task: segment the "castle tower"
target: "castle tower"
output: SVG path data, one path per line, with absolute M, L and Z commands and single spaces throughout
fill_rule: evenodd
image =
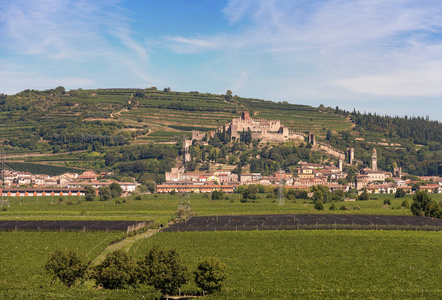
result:
M 315 145 L 316 141 L 315 140 L 315 133 L 313 132 L 314 133 L 309 133 L 309 143 L 312 143 L 310 144 Z
M 347 155 L 348 163 L 351 165 L 353 163 L 354 157 L 354 148 L 347 148 Z
M 190 140 L 186 138 L 184 138 L 183 147 L 183 157 L 184 163 L 187 162 L 191 161 L 190 148 L 190 147 L 192 144 L 192 140 Z
M 338 163 L 338 167 L 341 172 L 343 171 L 343 160 L 340 158 L 339 157 Z
M 402 173 L 401 171 L 401 167 L 394 167 L 394 176 L 401 177 Z
M 242 114 L 242 119 L 244 120 L 248 120 L 246 121 L 250 120 L 250 115 L 249 111 L 244 111 Z
M 376 171 L 374 172 L 378 171 L 377 164 L 377 152 L 375 148 L 373 149 L 372 158 L 372 171 Z

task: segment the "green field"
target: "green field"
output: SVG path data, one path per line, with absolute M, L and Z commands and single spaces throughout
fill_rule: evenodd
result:
M 129 250 L 135 259 L 140 259 L 155 245 L 177 249 L 185 260 L 190 270 L 194 269 L 197 261 L 209 256 L 215 256 L 227 265 L 228 278 L 224 290 L 206 298 L 211 299 L 379 299 L 438 299 L 441 293 L 442 267 L 439 257 L 442 241 L 442 232 L 406 231 L 392 231 L 302 230 L 298 231 L 197 232 L 177 233 L 160 233 L 146 239 L 138 239 Z M 142 286 L 138 289 L 111 291 L 92 289 L 90 284 L 84 285 L 78 284 L 70 289 L 58 282 L 53 283 L 43 269 L 48 253 L 56 249 L 69 249 L 85 254 L 90 261 L 111 242 L 119 237 L 122 233 L 86 232 L 0 232 L 2 257 L 1 261 L 0 297 L 4 299 L 115 299 L 152 299 L 155 295 L 150 288 Z M 181 288 L 183 293 L 195 293 L 197 289 L 192 281 Z
M 228 265 L 228 281 L 223 291 L 206 298 L 213 299 L 368 299 L 436 299 L 441 292 L 442 266 L 439 258 L 442 247 L 442 233 L 422 231 L 306 230 L 290 231 L 205 232 L 160 233 L 148 238 L 135 239 L 131 247 L 125 246 L 136 259 L 143 257 L 153 245 L 176 248 L 183 256 L 191 270 L 195 267 L 196 262 L 208 256 L 215 256 Z M 40 232 L 0 232 L 1 244 L 0 297 L 6 299 L 18 298 L 29 299 L 141 299 L 153 299 L 156 295 L 150 287 L 142 286 L 138 289 L 108 291 L 92 289 L 92 284 L 77 285 L 70 289 L 57 282 L 53 284 L 43 268 L 48 253 L 56 249 L 70 249 L 86 254 L 91 261 L 122 233 L 88 232 Z M 178 207 L 179 195 L 143 195 L 141 201 L 129 196 L 123 203 L 95 201 L 90 202 L 80 201 L 80 197 L 9 197 L 9 209 L 0 212 L 0 220 L 155 220 L 164 224 L 173 217 Z M 229 195 L 230 200 L 211 200 L 200 194 L 190 194 L 190 200 L 194 213 L 202 215 L 307 213 L 330 213 L 327 203 L 323 212 L 315 211 L 310 201 L 299 200 L 295 203 L 288 200 L 281 206 L 263 195 L 254 203 L 240 203 L 237 194 Z M 351 207 L 359 206 L 361 210 L 332 211 L 339 214 L 382 214 L 411 215 L 409 209 L 399 208 L 403 199 L 395 199 L 390 195 L 377 195 L 378 199 L 374 200 L 336 203 L 338 207 L 342 204 Z M 196 293 L 197 289 L 192 281 L 182 288 L 183 292 Z M 382 202 L 388 198 L 393 203 L 387 209 Z M 437 201 L 442 199 L 440 195 L 433 198 Z
M 173 218 L 178 208 L 179 195 L 160 194 L 152 195 L 141 195 L 141 200 L 135 200 L 135 196 L 120 199 L 120 205 L 113 201 L 101 201 L 97 200 L 90 202 L 84 201 L 84 197 L 75 196 L 51 197 L 8 197 L 10 207 L 5 211 L 0 211 L 0 220 L 18 220 L 22 219 L 37 220 L 131 220 L 135 221 L 154 220 L 164 223 Z M 368 214 L 391 215 L 411 215 L 410 210 L 400 206 L 404 199 L 396 199 L 391 195 L 371 195 L 378 198 L 377 200 L 342 202 L 335 203 L 338 209 L 333 211 L 328 210 L 330 204 L 324 204 L 324 211 L 318 211 L 314 209 L 311 200 L 304 200 L 300 199 L 293 201 L 286 199 L 284 205 L 278 205 L 275 199 L 267 199 L 264 194 L 259 194 L 260 198 L 254 203 L 241 203 L 239 194 L 228 194 L 229 200 L 211 200 L 200 194 L 190 194 L 190 202 L 194 214 L 199 215 L 279 214 L 331 213 L 336 214 Z M 438 202 L 442 199 L 442 195 L 432 195 L 432 198 Z M 386 206 L 382 203 L 386 199 L 390 199 L 392 205 Z M 339 210 L 340 205 L 344 205 L 350 210 Z M 412 199 L 409 195 L 408 200 L 411 205 Z M 357 206 L 360 210 L 354 210 Z
M 131 250 L 139 259 L 154 245 L 176 248 L 187 261 L 190 268 L 194 268 L 196 262 L 207 256 L 215 256 L 227 264 L 228 280 L 223 292 L 208 298 L 215 299 L 335 299 L 343 298 L 354 299 L 436 299 L 440 297 L 442 278 L 440 256 L 440 250 L 442 246 L 442 232 L 368 231 L 319 231 L 273 231 L 225 232 L 161 233 L 142 241 Z M 196 288 L 190 283 L 186 288 L 191 291 Z
M 2 253 L 0 261 L 1 266 L 0 273 L 0 298 L 5 299 L 58 299 L 62 298 L 75 299 L 81 298 L 86 299 L 106 296 L 106 292 L 88 290 L 85 286 L 77 286 L 69 290 L 65 286 L 58 282 L 51 284 L 51 279 L 45 272 L 43 267 L 47 259 L 49 253 L 57 249 L 67 249 L 76 251 L 86 256 L 88 260 L 92 260 L 110 243 L 122 237 L 122 232 L 116 232 L 109 233 L 103 232 L 65 232 L 61 233 L 55 232 L 0 232 L 0 253 Z M 113 293 L 116 297 L 120 294 Z

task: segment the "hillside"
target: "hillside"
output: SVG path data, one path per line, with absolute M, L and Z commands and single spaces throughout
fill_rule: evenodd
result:
M 101 168 L 108 149 L 155 143 L 175 144 L 183 135 L 190 136 L 192 130 L 208 131 L 213 130 L 239 116 L 242 111 L 250 111 L 252 118 L 274 120 L 278 120 L 291 130 L 303 133 L 315 132 L 317 139 L 329 143 L 337 149 L 344 150 L 348 147 L 354 147 L 356 158 L 368 164 L 370 151 L 375 146 L 380 152 L 380 167 L 388 170 L 394 163 L 417 175 L 426 175 L 441 174 L 442 148 L 442 125 L 422 118 L 398 118 L 364 115 L 321 106 L 316 108 L 310 106 L 251 99 L 234 96 L 229 91 L 224 95 L 196 92 L 177 92 L 166 89 L 160 91 L 155 88 L 141 89 L 118 89 L 76 90 L 66 91 L 62 86 L 55 89 L 43 91 L 27 90 L 12 96 L 0 95 L 0 138 L 4 143 L 4 150 L 7 156 L 37 154 L 48 154 L 44 156 L 32 156 L 10 159 L 21 161 L 45 163 L 70 167 L 91 168 Z M 73 155 L 62 154 L 72 151 L 80 151 Z M 393 162 L 387 159 L 394 156 Z

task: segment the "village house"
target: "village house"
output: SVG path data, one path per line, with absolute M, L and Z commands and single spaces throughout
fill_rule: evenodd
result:
M 241 174 L 240 179 L 241 184 L 254 183 L 260 180 L 262 176 L 261 177 L 261 173 L 243 173 L 245 174 Z
M 428 193 L 438 194 L 442 194 L 442 186 L 438 184 L 426 184 L 428 185 L 423 185 L 418 188 L 420 189 L 418 190 L 425 191 Z

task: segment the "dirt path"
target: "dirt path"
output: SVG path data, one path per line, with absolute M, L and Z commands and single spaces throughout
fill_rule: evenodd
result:
M 149 229 L 148 231 L 131 237 L 127 237 L 124 239 L 118 242 L 108 246 L 105 250 L 98 255 L 91 263 L 92 266 L 97 265 L 102 262 L 108 253 L 121 249 L 127 252 L 129 251 L 133 244 L 137 241 L 142 239 L 147 238 L 155 234 L 160 230 L 156 229 Z

